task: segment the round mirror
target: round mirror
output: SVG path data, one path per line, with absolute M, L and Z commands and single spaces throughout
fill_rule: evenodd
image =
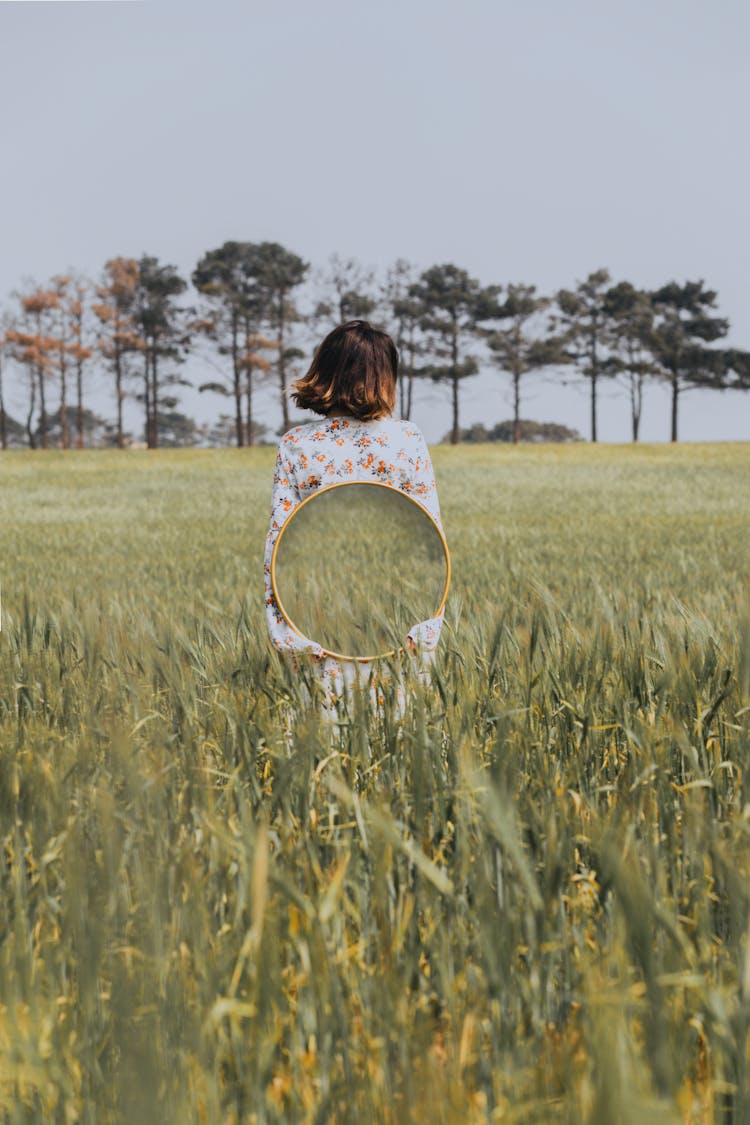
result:
M 317 490 L 299 504 L 282 527 L 274 547 L 271 563 L 271 583 L 280 612 L 294 630 L 321 645 L 327 654 L 341 659 L 366 661 L 393 655 L 404 646 L 411 627 L 438 616 L 444 607 L 450 580 L 450 559 L 444 535 L 426 508 L 407 494 L 394 487 L 376 482 L 343 482 Z

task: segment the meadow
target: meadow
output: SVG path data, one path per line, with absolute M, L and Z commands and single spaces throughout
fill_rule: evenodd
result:
M 750 445 L 598 447 L 439 447 L 432 450 L 454 577 L 432 682 L 410 681 L 405 717 L 355 698 L 336 727 L 305 701 L 310 678 L 269 648 L 263 615 L 261 564 L 270 503 L 273 449 L 0 454 L 0 1121 L 7 1123 L 253 1123 L 750 1122 Z

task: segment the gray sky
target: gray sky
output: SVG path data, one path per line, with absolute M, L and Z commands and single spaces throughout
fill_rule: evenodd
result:
M 97 279 L 107 257 L 150 253 L 189 274 L 201 254 L 227 240 L 277 240 L 320 268 L 333 251 L 383 269 L 400 256 L 421 268 L 451 260 L 487 283 L 526 282 L 548 294 L 605 265 L 614 277 L 645 286 L 701 278 L 719 293 L 720 312 L 731 321 L 730 343 L 750 349 L 750 238 L 747 218 L 750 7 L 745 0 L 633 0 L 625 6 L 606 0 L 461 0 L 385 0 L 366 5 L 347 0 L 264 2 L 0 2 L 0 138 L 3 168 L 0 304 L 13 306 L 10 291 L 30 277 L 40 282 L 71 267 Z M 747 439 L 750 435 L 750 396 L 691 392 L 681 403 L 681 436 L 686 439 Z M 587 389 L 531 379 L 523 415 L 572 424 L 588 436 Z M 500 420 L 510 413 L 507 379 L 488 371 L 463 385 L 462 423 Z M 415 419 L 434 442 L 450 424 L 448 390 L 428 385 L 419 395 Z M 604 440 L 628 440 L 628 407 L 624 390 L 606 389 L 599 422 Z M 658 441 L 668 437 L 668 397 L 658 386 L 647 394 L 642 437 Z M 186 409 L 209 418 L 228 408 L 220 398 L 185 394 Z M 276 427 L 281 419 L 273 398 L 263 394 L 265 418 Z M 111 415 L 113 402 L 106 392 L 96 402 Z M 215 377 L 192 368 L 192 378 Z

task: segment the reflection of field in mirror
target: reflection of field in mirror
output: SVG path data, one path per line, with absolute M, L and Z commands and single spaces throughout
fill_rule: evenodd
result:
M 356 656 L 383 653 L 403 645 L 410 627 L 435 616 L 440 606 L 446 584 L 446 558 L 442 538 L 426 511 L 403 492 L 377 485 L 347 484 L 315 494 L 288 519 L 279 540 L 274 566 L 277 592 L 287 617 L 303 635 L 320 643 L 328 651 Z
M 750 445 L 619 448 L 580 445 L 554 448 L 434 448 L 433 456 L 453 570 L 444 626 L 430 683 L 409 679 L 404 720 L 389 697 L 375 716 L 356 701 L 334 728 L 309 704 L 310 664 L 270 649 L 264 615 L 262 566 L 275 450 L 0 453 L 0 842 L 0 1121 L 15 1125 L 169 1123 L 433 1122 L 448 1125 L 502 1123 L 739 1122 L 750 1121 L 748 963 L 750 904 Z

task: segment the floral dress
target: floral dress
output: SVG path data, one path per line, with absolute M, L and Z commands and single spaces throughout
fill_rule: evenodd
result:
M 333 704 L 342 695 L 345 684 L 375 680 L 373 665 L 363 662 L 341 661 L 326 655 L 318 643 L 295 632 L 281 615 L 273 593 L 270 570 L 273 548 L 283 525 L 298 505 L 315 491 L 334 483 L 381 482 L 392 486 L 419 500 L 443 530 L 433 469 L 424 436 L 414 423 L 393 418 L 362 422 L 354 418 L 334 416 L 292 428 L 281 438 L 274 471 L 270 524 L 264 554 L 264 589 L 267 625 L 272 643 L 280 650 L 319 657 L 313 662 L 317 677 L 324 685 L 328 702 Z M 439 616 L 415 625 L 408 634 L 420 651 L 426 665 L 433 659 L 443 621 L 442 612 Z

